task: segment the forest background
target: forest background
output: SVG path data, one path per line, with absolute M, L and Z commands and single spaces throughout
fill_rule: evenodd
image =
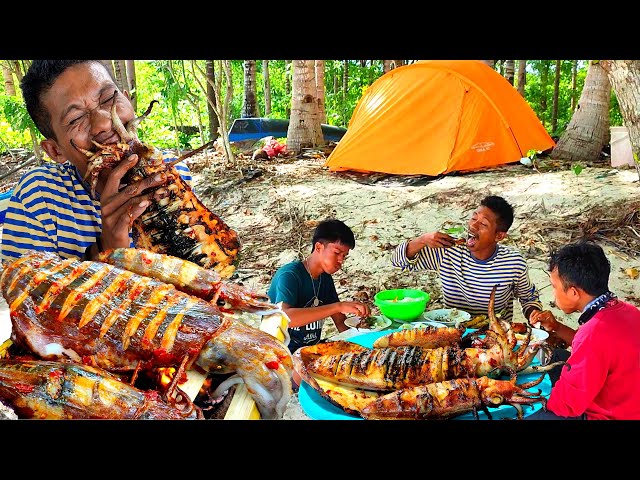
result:
M 170 148 L 181 152 L 191 150 L 225 135 L 233 119 L 241 117 L 295 118 L 297 97 L 304 97 L 307 85 L 297 82 L 300 91 L 296 92 L 296 77 L 305 67 L 312 68 L 314 95 L 318 109 L 315 115 L 320 123 L 348 127 L 352 112 L 367 88 L 384 73 L 416 60 L 334 60 L 312 61 L 278 60 L 103 60 L 104 64 L 111 69 L 121 89 L 130 92 L 139 116 L 154 100 L 158 101 L 149 117 L 144 121 L 140 133 L 141 139 L 159 148 Z M 596 62 L 584 60 L 485 60 L 487 64 L 501 73 L 524 97 L 552 137 L 557 141 L 565 133 L 583 93 L 587 74 Z M 41 138 L 26 111 L 21 96 L 19 81 L 30 64 L 30 60 L 1 60 L 4 81 L 0 86 L 0 151 L 41 158 L 38 145 Z M 606 81 L 606 111 L 608 126 L 625 125 L 614 89 Z M 316 146 L 306 137 L 289 132 L 287 146 L 290 151 L 297 152 L 304 146 Z M 609 130 L 601 125 L 592 151 L 599 155 L 601 146 L 609 143 Z M 233 155 L 230 146 L 225 142 L 229 155 Z M 576 157 L 579 161 L 584 152 L 578 152 Z

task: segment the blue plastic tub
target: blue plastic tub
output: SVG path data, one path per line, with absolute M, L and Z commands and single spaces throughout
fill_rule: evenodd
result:
M 4 222 L 6 210 L 7 203 L 8 199 L 12 196 L 13 192 L 13 190 L 11 190 L 0 194 L 0 225 Z

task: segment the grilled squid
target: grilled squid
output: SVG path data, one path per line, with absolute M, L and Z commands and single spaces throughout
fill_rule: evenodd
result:
M 174 367 L 183 371 L 191 368 L 212 374 L 226 374 L 235 372 L 242 378 L 263 419 L 282 418 L 286 404 L 292 393 L 291 379 L 292 359 L 288 348 L 276 337 L 222 314 L 215 304 L 181 291 L 171 284 L 97 261 L 80 261 L 74 258 L 64 259 L 52 252 L 29 252 L 6 266 L 0 278 L 0 289 L 10 309 L 12 326 L 11 340 L 45 360 L 68 360 L 118 373 L 149 370 L 164 367 Z M 174 265 L 174 261 L 167 261 L 167 266 Z M 175 374 L 176 382 L 182 375 Z
M 182 178 L 173 164 L 181 161 L 183 157 L 168 165 L 163 159 L 162 152 L 151 145 L 141 142 L 137 136 L 137 128 L 141 121 L 148 116 L 156 100 L 152 101 L 145 113 L 129 122 L 125 128 L 117 113 L 117 103 L 114 99 L 111 115 L 114 128 L 122 140 L 114 144 L 103 145 L 93 141 L 95 149 L 85 150 L 72 143 L 74 147 L 83 152 L 88 158 L 87 178 L 94 193 L 100 170 L 112 167 L 132 154 L 137 154 L 139 159 L 136 165 L 128 171 L 122 181 L 127 184 L 158 174 L 162 175 L 166 180 L 164 184 L 153 189 L 152 201 L 143 214 L 133 221 L 132 229 L 135 247 L 150 251 L 170 255 L 193 262 L 206 268 L 215 270 L 224 278 L 229 278 L 235 270 L 236 258 L 241 247 L 238 235 L 221 218 L 206 207 Z

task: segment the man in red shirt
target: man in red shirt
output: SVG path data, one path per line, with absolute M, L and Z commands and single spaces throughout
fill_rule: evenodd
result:
M 527 419 L 573 419 L 577 418 L 621 420 L 640 419 L 640 310 L 634 306 L 617 298 L 608 288 L 610 264 L 601 247 L 591 242 L 581 242 L 564 246 L 556 252 L 552 253 L 549 266 L 551 282 L 557 307 L 566 313 L 581 312 L 578 329 L 574 330 L 558 321 L 550 311 L 534 311 L 528 320 L 532 324 L 538 324 L 547 331 L 552 332 L 571 346 L 571 353 L 551 391 L 546 412 L 540 411 Z

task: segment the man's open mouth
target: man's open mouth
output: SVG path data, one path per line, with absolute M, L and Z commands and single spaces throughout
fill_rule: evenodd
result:
M 468 247 L 473 247 L 477 244 L 478 238 L 476 235 L 471 232 L 469 232 L 468 235 L 467 242 L 466 242 Z

